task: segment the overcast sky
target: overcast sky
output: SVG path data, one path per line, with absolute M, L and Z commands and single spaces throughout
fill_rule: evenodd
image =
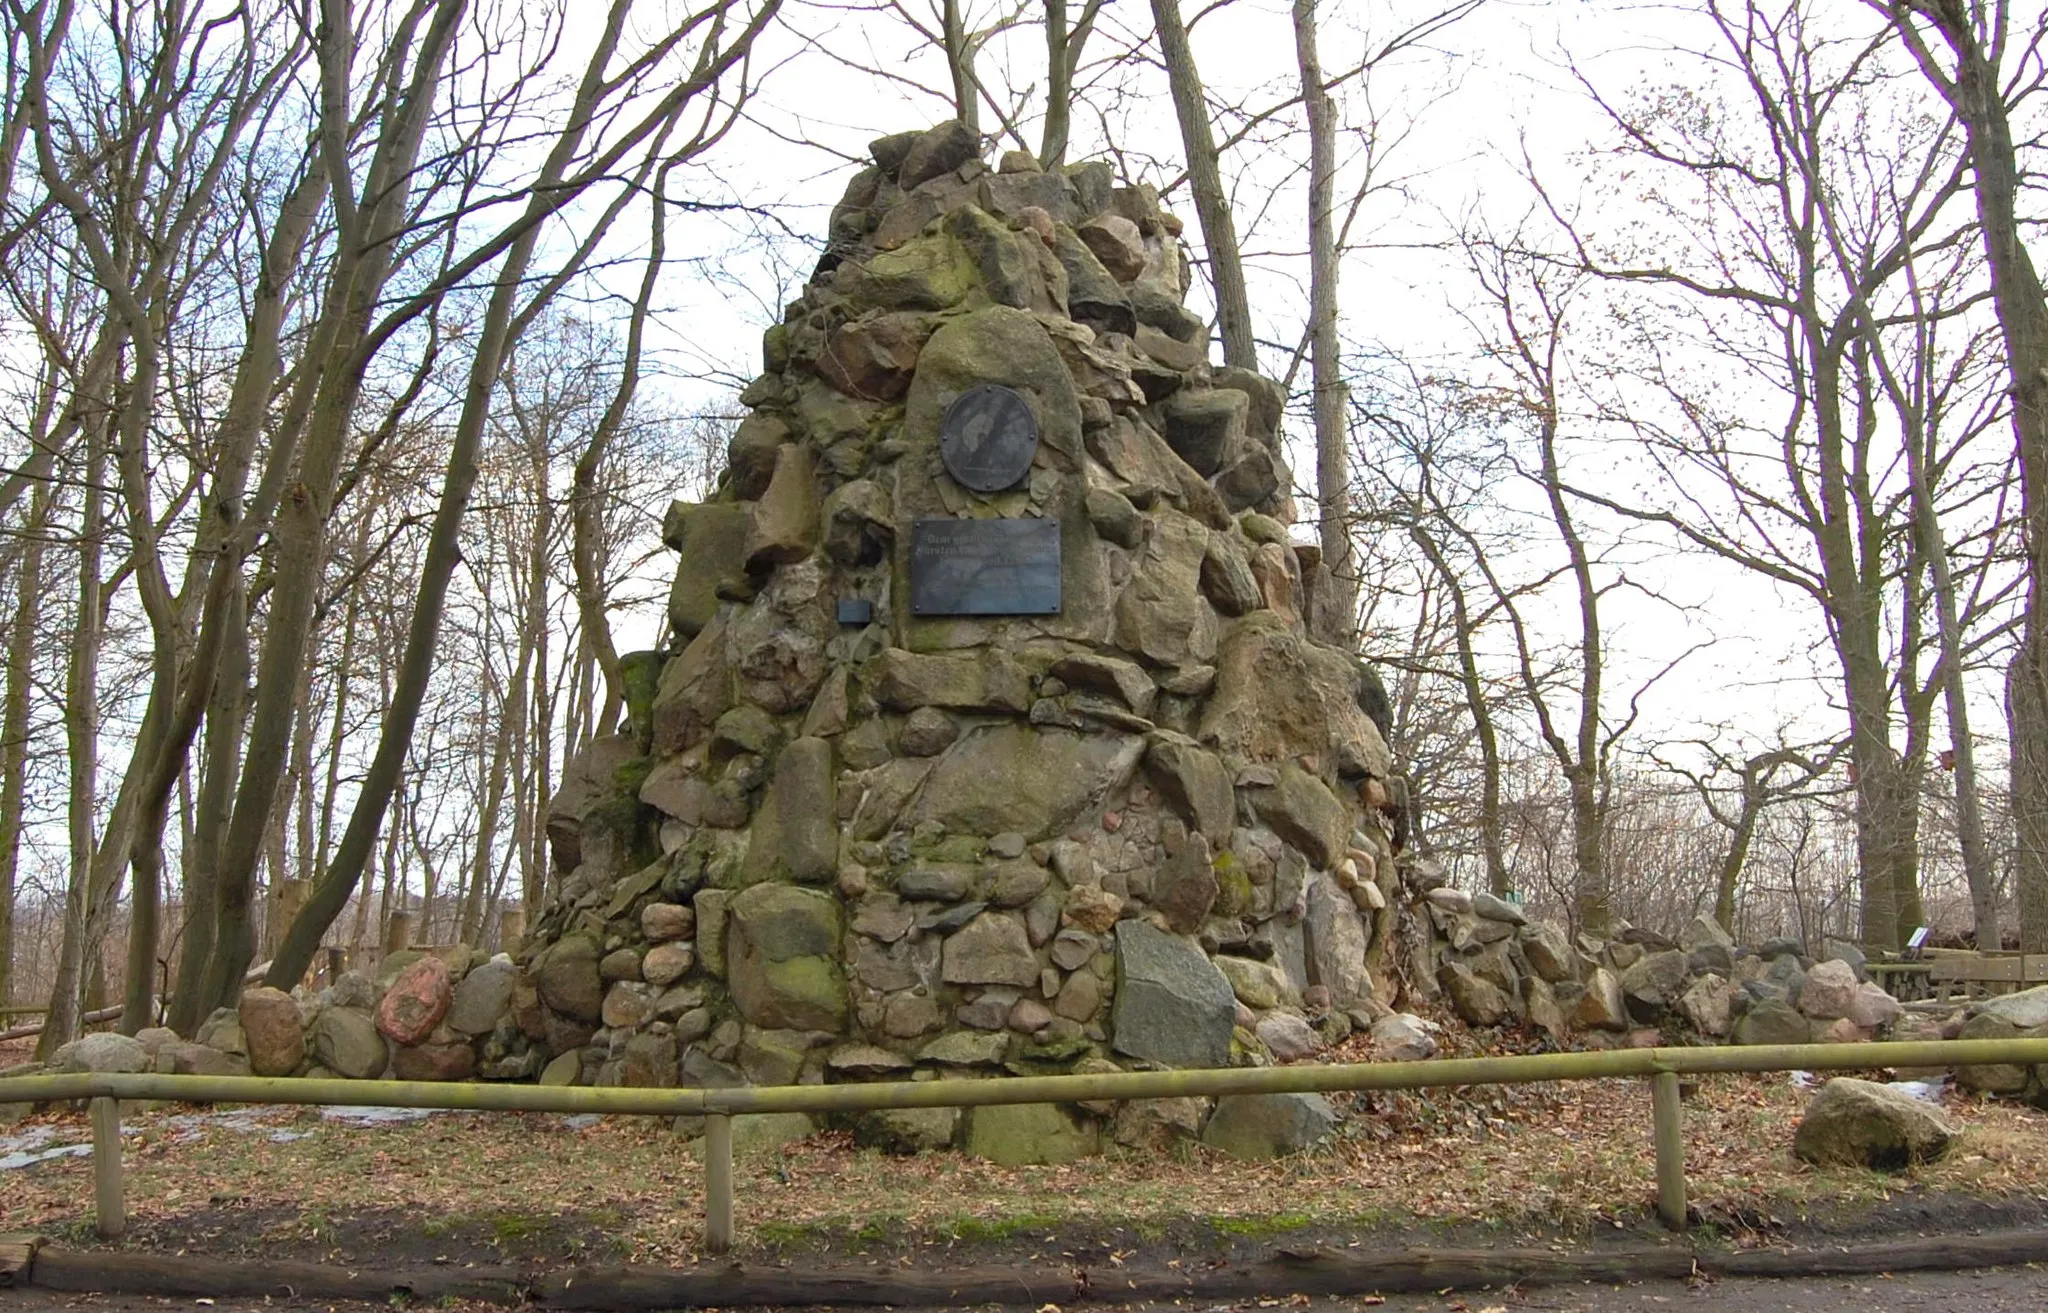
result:
M 1344 271 L 1341 329 L 1351 346 L 1395 353 L 1431 369 L 1471 366 L 1470 289 L 1457 256 L 1441 246 L 1459 222 L 1475 216 L 1509 228 L 1535 204 L 1523 172 L 1531 167 L 1566 205 L 1579 204 L 1587 151 L 1611 136 L 1573 70 L 1613 98 L 1663 83 L 1701 81 L 1712 34 L 1693 8 L 1586 0 L 1493 0 L 1480 11 L 1340 93 L 1345 123 L 1377 122 L 1384 144 L 1375 195 L 1358 214 Z M 700 224 L 700 243 L 717 276 L 676 279 L 663 358 L 677 375 L 758 369 L 758 335 L 799 287 L 828 210 L 872 136 L 935 122 L 948 111 L 931 89 L 944 86 L 941 62 L 909 27 L 871 12 L 790 0 L 762 91 L 716 163 L 719 187 L 774 211 L 773 223 L 727 218 Z M 1640 589 L 1615 593 L 1608 606 L 1616 688 L 1623 691 L 1709 639 L 1644 705 L 1647 737 L 1684 738 L 1714 723 L 1739 722 L 1752 735 L 1840 732 L 1834 667 L 1810 602 L 1700 553 L 1643 543 L 1625 555 Z M 1265 340 L 1298 341 L 1304 312 L 1302 144 L 1298 139 L 1242 147 L 1227 160 L 1252 269 L 1254 312 Z M 1252 109 L 1291 95 L 1295 77 L 1293 35 L 1285 0 L 1234 0 L 1199 21 L 1193 40 L 1203 76 L 1215 97 Z M 1108 130 L 1127 170 L 1155 184 L 1176 179 L 1182 154 L 1162 76 L 1147 68 L 1103 74 L 1075 117 L 1073 159 L 1100 153 Z M 1323 0 L 1322 58 L 1326 71 L 1342 69 L 1437 5 Z M 993 84 L 1035 88 L 1043 67 L 1042 37 L 1030 28 L 989 48 L 980 70 Z M 1146 0 L 1110 0 L 1090 55 L 1104 59 L 1134 43 L 1151 25 Z M 1983 686 L 1976 728 L 1981 738 L 1999 736 L 1997 689 Z M 1639 476 L 1624 449 L 1594 455 L 1614 482 Z M 731 405 L 731 386 L 676 384 L 706 407 Z M 1303 422 L 1291 424 L 1298 484 L 1313 483 Z M 1364 155 L 1347 144 L 1339 197 L 1358 186 Z M 735 251 L 734 235 L 774 234 L 779 223 L 789 236 Z M 1841 0 L 1845 31 L 1871 21 L 1862 5 Z M 1268 373 L 1284 373 L 1289 351 L 1270 345 L 1262 361 Z M 1039 100 L 1026 97 L 1025 135 L 1035 143 Z M 656 631 L 657 607 L 622 627 Z M 1184 192 L 1172 202 L 1198 236 Z M 1567 616 L 1538 613 L 1563 633 Z

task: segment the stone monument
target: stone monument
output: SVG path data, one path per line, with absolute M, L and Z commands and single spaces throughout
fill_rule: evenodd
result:
M 1262 376 L 1209 363 L 1205 321 L 1184 306 L 1189 273 L 1178 220 L 1100 161 L 1045 172 L 1019 152 L 991 171 L 964 125 L 882 138 L 831 214 L 829 248 L 803 293 L 771 330 L 714 498 L 671 507 L 663 535 L 678 554 L 667 650 L 629 659 L 630 725 L 574 760 L 547 822 L 556 869 L 519 961 L 512 1044 L 553 1080 L 630 1085 L 972 1077 L 1272 1061 L 1368 1022 L 1396 884 L 1391 761 L 1372 713 L 1385 699 L 1354 655 L 1317 639 L 1324 579 L 1315 549 L 1293 540 L 1280 389 Z M 1008 1162 L 1083 1153 L 1106 1126 L 1047 1107 L 872 1116 L 860 1134 L 897 1147 L 955 1141 Z M 1133 1142 L 1202 1130 L 1208 1108 L 1122 1113 L 1105 1129 Z M 1261 1144 L 1272 1120 L 1249 1109 L 1211 1119 Z M 1313 1131 L 1322 1113 L 1307 1103 L 1274 1116 Z

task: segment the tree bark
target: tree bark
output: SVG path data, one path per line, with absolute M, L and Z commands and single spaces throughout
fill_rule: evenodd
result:
M 362 186 L 363 209 L 357 210 L 345 158 L 330 158 L 331 183 L 345 229 L 308 359 L 318 363 L 305 374 L 313 395 L 295 483 L 276 515 L 268 615 L 258 656 L 250 733 L 220 858 L 213 949 L 202 989 L 208 1007 L 226 1005 L 237 996 L 255 947 L 252 907 L 255 875 L 284 768 L 291 727 L 291 706 L 308 643 L 335 489 L 367 363 L 361 350 L 394 259 L 394 244 L 405 223 L 416 161 L 460 19 L 467 8 L 463 0 L 436 0 L 406 84 L 387 113 L 373 164 Z M 346 0 L 327 0 L 328 14 L 322 29 L 322 131 L 336 138 L 345 131 L 349 20 Z
M 2017 203 L 2022 179 L 2007 106 L 1992 51 L 2003 46 L 2009 17 L 2005 3 L 1967 5 L 1955 0 L 1894 0 L 1882 5 L 1930 81 L 1953 108 L 1966 133 L 1974 179 L 1973 191 L 2011 383 L 2012 420 L 2019 457 L 2026 581 L 2022 637 L 2007 677 L 2011 764 L 2011 804 L 2016 830 L 2015 883 L 2019 897 L 2021 944 L 2025 952 L 2048 952 L 2048 295 L 2024 243 Z M 1914 16 L 1926 21 L 1949 48 L 1953 66 L 1944 68 L 1913 23 Z
M 242 574 L 238 568 L 228 575 L 226 604 L 220 620 L 225 635 L 204 713 L 205 739 L 193 825 L 193 846 L 186 856 L 187 879 L 184 892 L 184 922 L 177 973 L 167 1025 L 181 1035 L 191 1039 L 213 1005 L 203 998 L 205 973 L 211 961 L 215 927 L 216 877 L 245 725 L 250 648 L 246 636 L 246 602 Z
M 1309 191 L 1310 317 L 1309 333 L 1317 462 L 1317 493 L 1321 554 L 1335 586 L 1330 608 L 1349 647 L 1356 638 L 1359 582 L 1351 541 L 1351 496 L 1346 427 L 1348 392 L 1343 376 L 1338 329 L 1339 254 L 1333 216 L 1336 163 L 1335 106 L 1326 89 L 1317 50 L 1316 0 L 1294 0 L 1292 11 L 1301 91 L 1308 119 L 1310 150 Z
M 1190 186 L 1207 253 L 1216 300 L 1225 364 L 1256 371 L 1258 358 L 1240 247 L 1230 204 L 1221 179 L 1219 154 L 1210 125 L 1210 116 L 1188 34 L 1176 0 L 1150 0 L 1188 165 Z
M 30 725 L 29 714 L 35 645 L 42 615 L 43 556 L 47 494 L 40 485 L 33 495 L 15 581 L 17 602 L 6 651 L 4 704 L 0 704 L 0 1007 L 12 1002 L 13 966 L 18 959 L 14 943 L 17 879 L 24 818 Z
M 66 676 L 64 717 L 69 772 L 68 817 L 69 862 L 58 961 L 43 1032 L 37 1045 L 37 1060 L 46 1062 L 55 1049 L 76 1038 L 88 946 L 86 942 L 97 816 L 98 704 L 98 663 L 104 629 L 103 610 L 102 547 L 105 525 L 103 494 L 107 479 L 106 423 L 89 424 L 80 518 L 75 612 Z

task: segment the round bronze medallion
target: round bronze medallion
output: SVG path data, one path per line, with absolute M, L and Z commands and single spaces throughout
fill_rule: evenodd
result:
M 1028 473 L 1040 438 L 1037 423 L 1027 401 L 1013 389 L 997 384 L 978 384 L 962 393 L 947 408 L 941 421 L 940 452 L 948 472 L 962 485 L 977 492 L 998 492 L 1015 485 Z

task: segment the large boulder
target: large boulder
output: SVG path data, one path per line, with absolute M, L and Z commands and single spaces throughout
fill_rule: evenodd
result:
M 920 354 L 907 399 L 903 431 L 908 444 L 936 461 L 940 421 L 951 400 L 978 383 L 994 383 L 1009 387 L 1024 396 L 1038 422 L 1042 445 L 1071 460 L 1081 451 L 1080 400 L 1074 381 L 1045 327 L 1027 311 L 1000 305 L 977 310 L 948 321 L 933 334 Z
M 1149 735 L 1145 763 L 1147 774 L 1170 803 L 1214 845 L 1226 844 L 1236 823 L 1236 796 L 1231 774 L 1220 758 L 1184 735 L 1162 730 Z
M 548 949 L 538 965 L 537 982 L 540 1000 L 559 1015 L 580 1021 L 595 1023 L 599 1018 L 606 987 L 598 967 L 603 953 L 598 942 L 587 934 L 573 933 L 565 936 Z
M 1436 1039 L 1439 1028 L 1425 1019 L 1408 1013 L 1394 1013 L 1376 1020 L 1369 1033 L 1378 1056 L 1387 1061 L 1419 1061 L 1434 1057 L 1440 1048 Z
M 985 1105 L 967 1110 L 967 1128 L 964 1146 L 968 1153 L 1003 1166 L 1067 1163 L 1097 1152 L 1098 1134 L 1093 1124 L 1079 1122 L 1061 1106 L 1046 1104 Z
M 242 1029 L 237 1011 L 220 1007 L 214 1010 L 199 1026 L 194 1038 L 199 1043 L 234 1056 L 246 1058 L 248 1050 L 246 1036 Z
M 1575 978 L 1578 970 L 1576 957 L 1562 932 L 1548 923 L 1538 922 L 1525 927 L 1520 936 L 1524 956 L 1535 973 L 1546 982 L 1554 984 Z
M 1846 1014 L 1846 1018 L 1865 1031 L 1878 1031 L 1896 1021 L 1903 1011 L 1901 1004 L 1882 987 L 1870 981 L 1861 982 Z
M 1207 530 L 1185 517 L 1172 516 L 1156 521 L 1153 534 L 1140 553 L 1133 576 L 1115 602 L 1115 634 L 1117 645 L 1158 666 L 1178 666 L 1209 661 L 1216 653 L 1217 617 L 1201 591 L 1200 576 L 1208 545 Z
M 176 1040 L 165 1044 L 156 1052 L 155 1065 L 157 1071 L 170 1074 L 212 1076 L 248 1076 L 252 1074 L 247 1058 L 223 1052 L 201 1043 Z
M 916 653 L 896 648 L 885 648 L 868 663 L 862 675 L 874 696 L 886 709 L 902 711 L 933 707 L 962 711 L 1024 713 L 1032 701 L 1028 675 L 1013 658 L 997 649 L 978 654 Z
M 1584 992 L 1572 1012 L 1571 1022 L 1579 1028 L 1608 1031 L 1619 1031 L 1629 1028 L 1629 1015 L 1619 979 L 1606 967 L 1597 967 L 1589 974 L 1585 982 Z
M 1199 1137 L 1210 1108 L 1208 1099 L 1183 1096 L 1159 1099 L 1124 1100 L 1114 1105 L 1112 1136 L 1119 1145 L 1155 1154 L 1172 1154 Z
M 1346 1008 L 1371 997 L 1372 983 L 1364 961 L 1370 940 L 1363 918 L 1353 901 L 1328 875 L 1318 872 L 1310 876 L 1303 924 L 1309 983 L 1326 987 L 1335 1005 Z
M 1164 406 L 1165 436 L 1174 452 L 1204 477 L 1214 476 L 1238 456 L 1244 440 L 1250 400 L 1244 393 L 1229 390 L 1183 391 L 1177 392 Z
M 1735 946 L 1732 937 L 1711 917 L 1703 914 L 1696 916 L 1680 931 L 1677 942 L 1679 948 L 1689 954 L 1704 949 L 1732 953 Z
M 1322 1037 L 1300 1016 L 1285 1012 L 1275 1012 L 1259 1020 L 1255 1030 L 1257 1037 L 1278 1062 L 1291 1062 L 1313 1057 L 1325 1047 Z
M 244 1034 L 250 1068 L 254 1075 L 269 1077 L 288 1076 L 298 1069 L 305 1056 L 305 1033 L 298 1005 L 286 992 L 270 987 L 256 987 L 244 991 L 238 1003 L 237 1015 Z
M 695 637 L 715 615 L 721 602 L 716 591 L 723 584 L 742 575 L 749 522 L 748 509 L 736 503 L 672 503 L 664 523 L 664 540 L 681 554 L 668 601 L 670 626 L 686 640 Z
M 725 962 L 733 1001 L 746 1021 L 763 1028 L 841 1032 L 846 1025 L 847 989 L 839 962 L 843 915 L 837 898 L 825 892 L 779 884 L 757 884 L 732 897 L 725 934 Z
M 487 962 L 469 972 L 455 988 L 449 1012 L 445 1020 L 448 1027 L 461 1034 L 472 1036 L 488 1034 L 509 1011 L 518 971 L 508 959 L 498 958 Z
M 2028 1066 L 2013 1064 L 1977 1064 L 1957 1067 L 1955 1075 L 1958 1085 L 1973 1092 L 1993 1094 L 2021 1094 L 2029 1088 L 2031 1070 Z M 2023 1031 L 2004 1016 L 1985 1012 L 1969 1018 L 1961 1028 L 1956 1038 L 1967 1040 L 1989 1040 L 2019 1038 Z
M 2021 1029 L 2029 1029 L 2048 1024 L 2048 984 L 1992 998 L 1977 1005 L 1977 1012 L 1998 1017 Z
M 855 1115 L 852 1127 L 857 1144 L 894 1154 L 908 1154 L 950 1147 L 954 1142 L 962 1116 L 961 1110 L 954 1108 L 911 1108 L 876 1110 Z
M 311 1029 L 311 1048 L 314 1061 L 347 1079 L 374 1079 L 382 1074 L 388 1059 L 386 1040 L 369 1014 L 346 1008 L 330 1007 L 319 1014 Z
M 1676 1005 L 1686 986 L 1688 963 L 1687 956 L 1683 951 L 1671 950 L 1648 954 L 1627 969 L 1621 976 L 1621 987 L 1633 1014 L 1646 1023 L 1655 1021 L 1658 1013 Z
M 1299 1007 L 1300 997 L 1282 968 L 1273 963 L 1228 955 L 1218 955 L 1211 960 L 1225 977 L 1239 1001 L 1256 1010 L 1268 1010 L 1284 1006 Z
M 1351 815 L 1322 780 L 1289 762 L 1280 766 L 1273 786 L 1252 791 L 1252 802 L 1260 817 L 1285 840 L 1300 849 L 1318 869 L 1328 869 L 1344 857 Z
M 402 1046 L 422 1044 L 445 1017 L 452 1003 L 453 981 L 447 965 L 438 956 L 427 956 L 413 963 L 400 972 L 379 1002 L 375 1014 L 377 1028 L 395 1044 Z
M 1831 1020 L 1847 1016 L 1855 1003 L 1859 981 L 1852 965 L 1842 960 L 1830 959 L 1815 964 L 1807 973 L 1797 1000 L 1798 1009 L 1808 1017 L 1818 1020 Z
M 1678 1010 L 1692 1028 L 1701 1036 L 1718 1039 L 1728 1035 L 1732 1021 L 1733 990 L 1725 979 L 1715 973 L 1696 978 L 1678 1000 Z
M 1261 761 L 1287 761 L 1307 752 L 1346 775 L 1391 776 L 1392 759 L 1378 730 L 1357 702 L 1358 677 L 1355 660 L 1345 651 L 1312 643 L 1289 626 L 1284 617 L 1270 611 L 1256 611 L 1235 623 L 1217 647 L 1215 691 L 1204 705 L 1194 737 L 1232 756 Z
M 915 802 L 910 805 L 901 823 L 908 828 L 936 820 L 950 832 L 989 836 L 1014 831 L 1033 841 L 1054 837 L 1129 781 L 1145 749 L 1143 737 L 1113 733 L 1084 734 L 1007 722 L 977 729 L 963 736 L 935 762 Z
M 391 1055 L 391 1067 L 393 1078 L 411 1081 L 452 1082 L 469 1080 L 476 1071 L 475 1050 L 467 1040 L 444 1029 L 421 1045 L 395 1047 Z
M 561 785 L 548 805 L 546 824 L 551 853 L 557 865 L 564 870 L 575 869 L 585 861 L 585 834 L 598 814 L 618 802 L 618 780 L 621 770 L 641 754 L 638 743 L 628 734 L 599 735 L 565 765 Z
M 1140 920 L 1123 920 L 1116 924 L 1117 988 L 1112 1013 L 1112 1046 L 1119 1052 L 1172 1067 L 1207 1068 L 1228 1065 L 1237 1004 L 1229 983 L 1194 940 L 1165 933 Z
M 1810 1102 L 1794 1135 L 1794 1153 L 1803 1161 L 1823 1165 L 1866 1167 L 1891 1171 L 1939 1159 L 1948 1151 L 1958 1130 L 1940 1108 L 1888 1085 L 1852 1078 L 1837 1078 L 1829 1080 Z
M 93 1032 L 59 1047 L 52 1057 L 51 1068 L 58 1073 L 138 1073 L 146 1070 L 151 1062 L 146 1045 L 131 1037 L 111 1032 Z
M 1003 984 L 1027 987 L 1039 984 L 1041 969 L 1030 942 L 1023 917 L 1015 912 L 984 911 L 945 939 L 942 955 L 942 979 L 950 984 Z
M 1790 1005 L 1773 1001 L 1753 1003 L 1733 1025 L 1732 1038 L 1736 1045 L 1788 1045 L 1809 1043 L 1812 1037 L 1812 1028 L 1806 1017 Z
M 776 757 L 771 784 L 754 819 L 745 870 L 746 881 L 787 880 L 813 885 L 827 883 L 836 874 L 838 850 L 832 744 L 820 737 L 795 738 Z
M 1461 1018 L 1472 1026 L 1497 1026 L 1512 1018 L 1512 1006 L 1506 993 L 1491 981 L 1477 975 L 1462 963 L 1448 960 L 1439 969 L 1438 982 Z
M 1234 1157 L 1245 1159 L 1276 1158 L 1307 1149 L 1327 1138 L 1334 1130 L 1338 1120 L 1334 1109 L 1323 1095 L 1314 1092 L 1225 1096 L 1220 1098 L 1203 1132 L 1203 1142 Z

